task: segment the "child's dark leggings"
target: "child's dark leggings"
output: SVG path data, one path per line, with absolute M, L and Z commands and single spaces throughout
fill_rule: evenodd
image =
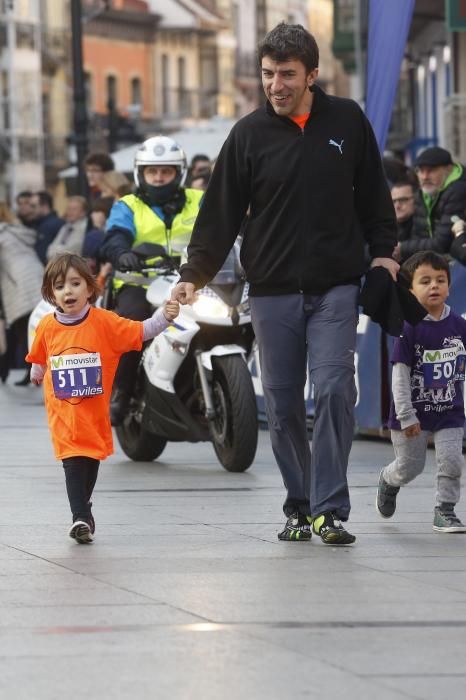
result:
M 66 482 L 66 487 L 71 510 L 73 517 L 73 521 L 79 520 L 83 520 L 87 521 L 91 513 L 90 506 L 90 501 L 97 478 L 100 461 L 89 457 L 78 456 L 69 458 L 63 460 Z

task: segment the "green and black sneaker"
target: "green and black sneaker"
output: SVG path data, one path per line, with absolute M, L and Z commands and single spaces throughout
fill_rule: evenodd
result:
M 345 530 L 340 521 L 333 513 L 327 512 L 312 519 L 312 527 L 315 534 L 320 536 L 323 542 L 324 543 L 330 545 L 346 545 L 354 543 L 356 539 L 356 537 Z
M 466 526 L 461 521 L 455 513 L 453 504 L 442 504 L 435 508 L 433 526 L 433 530 L 437 532 L 448 533 L 466 533 Z
M 297 512 L 290 515 L 287 520 L 284 529 L 278 535 L 278 539 L 284 541 L 308 541 L 312 538 L 311 524 L 310 526 L 311 518 L 300 513 Z

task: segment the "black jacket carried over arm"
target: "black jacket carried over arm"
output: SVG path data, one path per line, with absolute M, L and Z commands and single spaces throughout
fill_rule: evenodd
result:
M 396 219 L 377 144 L 368 121 L 357 104 L 351 100 L 328 96 L 315 85 L 311 115 L 303 131 L 289 118 L 277 116 L 269 103 L 243 118 L 234 126 L 219 155 L 188 248 L 188 263 L 181 268 L 181 280 L 201 287 L 211 279 L 221 266 L 233 244 L 249 205 L 250 210 L 241 251 L 241 260 L 250 281 L 250 295 L 269 295 L 304 292 L 321 293 L 336 285 L 357 282 L 367 268 L 363 249 L 367 242 L 371 257 L 391 257 L 396 241 Z
M 404 320 L 413 325 L 418 323 L 426 316 L 427 311 L 420 303 L 415 296 L 409 289 L 407 284 L 402 276 L 395 282 L 388 271 L 382 267 L 374 267 L 367 272 L 360 295 L 359 302 L 364 313 L 381 326 L 382 330 L 391 335 L 398 336 L 402 335 Z

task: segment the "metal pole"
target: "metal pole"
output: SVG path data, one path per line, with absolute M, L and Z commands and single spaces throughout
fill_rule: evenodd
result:
M 7 131 L 9 138 L 10 156 L 9 160 L 10 166 L 10 200 L 13 206 L 18 193 L 17 172 L 19 161 L 19 155 L 17 107 L 15 87 L 15 58 L 16 36 L 16 30 L 12 6 L 7 6 L 7 45 L 8 51 L 7 74 L 7 106 L 9 123 L 8 124 Z
M 72 53 L 73 73 L 74 133 L 73 139 L 76 147 L 78 174 L 78 193 L 86 197 L 88 189 L 84 166 L 84 162 L 87 154 L 87 121 L 86 99 L 84 81 L 82 46 L 82 15 L 81 0 L 71 0 Z

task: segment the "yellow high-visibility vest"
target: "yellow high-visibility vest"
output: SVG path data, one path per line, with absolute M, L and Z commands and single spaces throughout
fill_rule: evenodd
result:
M 169 255 L 180 254 L 189 242 L 204 192 L 200 190 L 185 188 L 186 202 L 182 210 L 174 218 L 171 229 L 167 230 L 164 221 L 145 203 L 137 195 L 129 194 L 120 199 L 130 208 L 133 213 L 136 234 L 132 248 L 147 242 L 164 246 Z M 122 279 L 114 278 L 114 289 L 118 289 L 125 284 L 134 284 L 134 282 L 126 282 Z M 141 276 L 141 283 L 145 278 L 137 273 L 132 273 L 130 277 Z

